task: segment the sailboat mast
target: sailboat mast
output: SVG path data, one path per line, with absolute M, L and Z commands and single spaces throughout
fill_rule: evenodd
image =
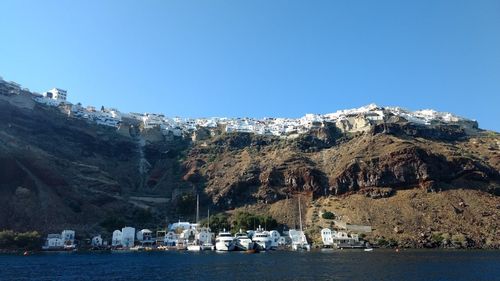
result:
M 301 212 L 300 195 L 298 199 L 299 207 L 299 217 L 300 227 L 300 231 L 303 231 L 302 223 Z
M 196 223 L 200 222 L 199 221 L 199 194 L 197 194 L 197 198 L 196 213 Z
M 208 214 L 208 227 L 210 230 L 210 210 L 209 209 L 207 210 Z

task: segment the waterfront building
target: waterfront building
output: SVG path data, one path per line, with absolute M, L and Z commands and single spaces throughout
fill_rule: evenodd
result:
M 74 244 L 75 236 L 75 231 L 73 230 L 63 230 L 61 236 L 65 245 L 72 245 Z
M 152 235 L 152 231 L 148 229 L 142 229 L 136 233 L 137 240 L 143 245 L 146 244 L 152 244 L 156 241 L 154 241 Z
M 278 248 L 279 244 L 279 240 L 281 236 L 277 230 L 273 230 L 269 232 L 270 240 L 271 238 L 271 243 L 270 247 L 271 249 L 275 249 Z
M 165 235 L 164 242 L 165 246 L 176 246 L 177 242 L 179 238 L 179 237 L 174 231 L 170 231 Z
M 344 231 L 338 231 L 332 230 L 325 228 L 321 230 L 322 243 L 326 247 L 335 247 L 339 248 L 346 247 L 353 247 L 360 246 L 359 235 L 354 233 L 349 234 Z
M 91 241 L 91 246 L 94 247 L 101 247 L 103 244 L 103 240 L 101 236 L 102 235 L 98 235 L 94 237 L 93 237 Z
M 135 238 L 135 228 L 131 227 L 123 227 L 121 233 L 122 231 L 122 239 L 121 244 L 123 247 L 130 248 L 134 246 Z
M 64 246 L 64 242 L 61 236 L 61 234 L 48 234 L 44 245 L 44 246 L 41 248 L 45 250 L 62 249 Z
M 112 239 L 112 246 L 114 247 L 121 246 L 122 240 L 122 232 L 120 230 L 116 230 L 113 232 Z

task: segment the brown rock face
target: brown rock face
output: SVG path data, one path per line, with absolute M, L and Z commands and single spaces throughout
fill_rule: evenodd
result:
M 440 182 L 449 183 L 454 180 L 461 178 L 465 178 L 470 180 L 486 182 L 497 179 L 498 175 L 498 171 L 479 162 L 468 158 L 458 157 L 459 158 L 448 159 L 443 155 L 435 154 L 422 148 L 414 147 L 409 147 L 377 157 L 362 160 L 354 159 L 338 177 L 332 179 L 331 192 L 338 195 L 344 193 L 358 190 L 369 187 L 388 187 L 403 188 L 421 185 L 426 182 Z

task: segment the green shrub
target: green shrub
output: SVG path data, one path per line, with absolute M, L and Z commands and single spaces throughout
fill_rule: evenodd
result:
M 0 231 L 0 249 L 24 249 L 31 250 L 38 249 L 42 246 L 42 242 L 41 236 L 38 232 L 34 231 L 32 232 L 16 233 L 10 230 Z
M 455 234 L 451 236 L 451 241 L 455 246 L 462 247 L 466 247 L 467 245 L 467 238 L 462 234 Z
M 433 233 L 431 239 L 431 241 L 433 244 L 440 245 L 443 243 L 444 239 L 443 235 L 440 233 Z
M 327 211 L 322 214 L 322 218 L 325 219 L 331 220 L 335 219 L 335 215 L 331 212 Z
M 240 212 L 235 215 L 233 223 L 233 228 L 237 231 L 240 229 L 245 230 L 256 229 L 259 225 L 264 228 L 269 229 L 273 229 L 277 228 L 278 224 L 276 220 L 269 216 L 264 216 L 252 214 L 245 212 Z

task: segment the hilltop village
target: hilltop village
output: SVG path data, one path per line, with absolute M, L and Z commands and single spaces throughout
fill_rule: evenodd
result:
M 43 93 L 32 92 L 28 89 L 15 82 L 3 80 L 0 76 L 0 92 L 4 95 L 18 95 L 22 94 L 29 95 L 38 103 L 58 108 L 70 117 L 82 119 L 99 125 L 119 128 L 133 124 L 139 124 L 140 130 L 160 130 L 162 134 L 176 136 L 191 135 L 200 128 L 207 129 L 213 134 L 216 129 L 225 132 L 235 132 L 250 133 L 288 138 L 293 138 L 317 128 L 323 127 L 327 123 L 334 124 L 341 132 L 360 132 L 367 131 L 375 124 L 396 122 L 402 119 L 414 124 L 431 126 L 439 124 L 457 125 L 465 129 L 477 129 L 477 121 L 465 119 L 452 114 L 428 110 L 411 111 L 396 107 L 382 107 L 372 104 L 351 110 L 340 110 L 334 113 L 324 114 L 307 114 L 299 119 L 287 118 L 265 118 L 261 119 L 249 118 L 227 118 L 223 117 L 199 118 L 168 117 L 162 114 L 150 113 L 124 113 L 114 108 L 97 108 L 93 106 L 83 106 L 79 103 L 75 104 L 68 101 L 68 95 L 66 90 L 55 88 Z

